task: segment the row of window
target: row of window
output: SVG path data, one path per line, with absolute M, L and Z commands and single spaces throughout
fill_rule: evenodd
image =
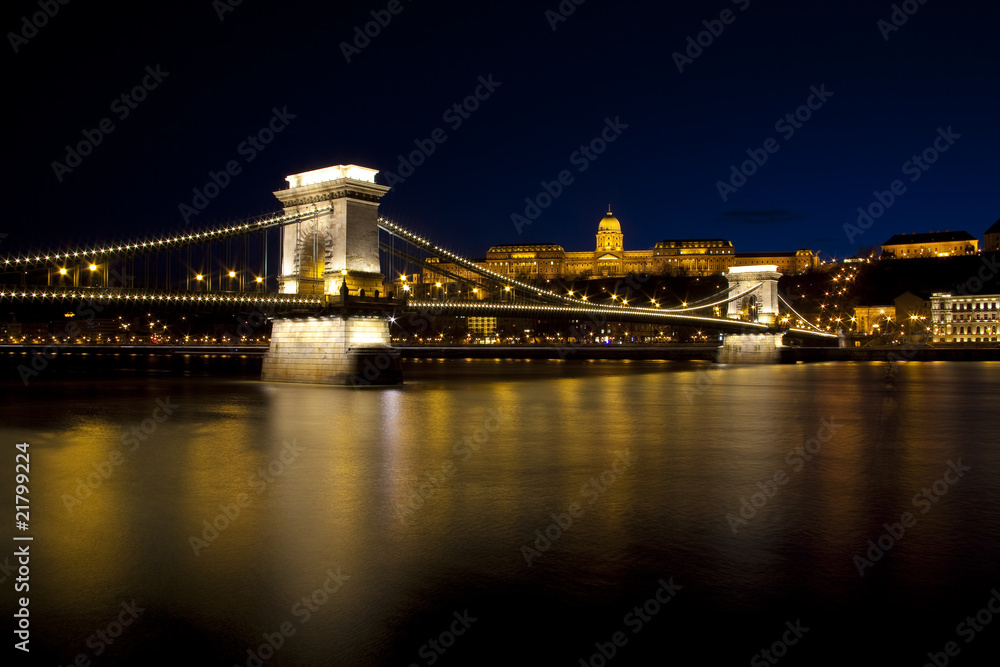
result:
M 996 335 L 998 333 L 997 326 L 990 327 L 988 326 L 984 327 L 976 326 L 973 332 L 973 327 L 969 326 L 970 327 L 959 326 L 956 331 L 946 332 L 948 334 L 956 334 L 960 335 L 973 334 L 992 334 Z
M 970 312 L 969 314 L 956 314 L 949 317 L 941 316 L 936 321 L 967 321 L 996 320 L 998 317 L 997 313 L 976 314 L 973 316 Z
M 942 338 L 935 342 L 998 342 L 998 338 L 995 336 L 991 337 L 985 336 L 987 337 L 956 337 L 952 339 Z
M 957 302 L 945 303 L 943 308 L 938 308 L 938 309 L 958 311 L 973 310 L 998 310 L 998 302 L 993 302 Z
M 707 250 L 704 254 L 712 254 L 723 255 L 721 254 L 729 255 L 733 254 L 733 250 Z M 656 256 L 671 254 L 675 255 L 680 253 L 676 252 L 672 253 L 667 253 L 655 252 Z M 696 252 L 691 254 L 697 254 Z
M 980 313 L 964 312 L 935 312 L 931 314 L 935 319 L 943 321 L 946 319 L 950 321 L 952 320 L 957 321 L 961 320 L 970 321 L 968 320 L 994 319 L 998 318 L 998 312 L 984 312 Z

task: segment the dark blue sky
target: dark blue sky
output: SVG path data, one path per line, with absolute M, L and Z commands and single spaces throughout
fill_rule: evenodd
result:
M 558 10 L 558 2 L 442 3 L 400 1 L 401 10 L 348 62 L 340 46 L 389 2 L 327 3 L 243 1 L 220 20 L 216 3 L 142 3 L 108 7 L 71 1 L 27 40 L 12 39 L 39 5 L 18 0 L 4 7 L 7 122 L 4 128 L 8 209 L 0 228 L 0 252 L 79 239 L 132 237 L 186 226 L 179 207 L 232 159 L 241 169 L 190 223 L 196 227 L 279 209 L 271 191 L 284 187 L 284 175 L 335 164 L 357 163 L 397 174 L 399 158 L 440 128 L 447 139 L 383 200 L 383 213 L 465 254 L 481 256 L 490 244 L 547 241 L 575 250 L 592 249 L 598 221 L 609 203 L 622 223 L 627 248 L 642 249 L 664 238 L 724 237 L 740 251 L 792 250 L 804 246 L 840 257 L 901 232 L 964 229 L 978 236 L 1000 215 L 998 178 L 1000 43 L 996 38 L 998 10 L 983 3 L 927 1 L 885 38 L 878 20 L 891 20 L 892 2 L 805 3 L 753 0 L 665 3 L 586 1 L 553 30 L 546 10 Z M 863 234 L 849 238 L 843 227 L 898 178 L 907 189 Z M 574 179 L 520 234 L 510 219 L 564 169 Z M 106 117 L 114 128 L 71 172 L 55 173 L 53 161 L 66 162 L 66 144 L 77 144 Z M 717 184 L 748 158 L 748 149 L 768 160 L 724 201 Z M 500 84 L 465 119 L 443 114 L 489 77 Z M 270 122 L 275 108 L 294 116 L 262 151 L 240 145 Z M 674 55 L 707 27 L 724 30 L 679 72 Z M 593 161 L 573 152 L 600 136 L 607 119 L 619 119 L 618 135 Z M 925 172 L 904 163 L 933 146 L 941 128 L 951 128 L 952 140 Z M 810 100 L 812 86 L 830 93 L 798 128 L 775 123 Z M 152 88 L 133 110 L 113 100 L 145 79 Z M 146 73 L 160 65 L 159 83 Z M 729 24 L 715 23 L 725 9 Z

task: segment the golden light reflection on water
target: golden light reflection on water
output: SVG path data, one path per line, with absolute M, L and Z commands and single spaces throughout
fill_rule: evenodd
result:
M 798 587 L 817 597 L 847 595 L 858 584 L 849 559 L 889 514 L 906 509 L 913 494 L 942 474 L 948 458 L 962 456 L 986 476 L 992 454 L 964 436 L 963 418 L 982 423 L 1000 398 L 989 375 L 966 375 L 949 366 L 907 364 L 889 389 L 877 364 L 726 368 L 703 364 L 539 364 L 502 362 L 429 363 L 425 373 L 403 387 L 368 390 L 250 382 L 209 384 L 179 399 L 182 406 L 69 513 L 61 499 L 113 454 L 126 430 L 150 414 L 152 398 L 123 395 L 120 412 L 79 415 L 46 435 L 19 426 L 5 437 L 29 439 L 37 454 L 39 537 L 47 544 L 38 561 L 47 573 L 40 594 L 65 601 L 65 614 L 79 614 L 82 633 L 107 609 L 132 596 L 232 634 L 253 638 L 294 616 L 295 603 L 322 585 L 330 568 L 352 578 L 289 645 L 288 656 L 330 655 L 330 644 L 365 646 L 391 635 L 401 607 L 427 605 L 425 597 L 485 579 L 523 583 L 544 570 L 527 567 L 519 549 L 576 502 L 585 510 L 538 561 L 572 579 L 546 579 L 545 584 L 573 592 L 670 567 L 697 581 L 714 582 L 699 599 L 727 608 Z M 934 539 L 975 516 L 960 487 L 921 521 L 897 550 L 903 576 L 941 575 L 954 555 L 950 542 Z M 781 470 L 788 478 L 735 535 L 725 518 Z M 789 462 L 789 453 L 817 437 L 825 419 L 840 427 L 798 471 Z M 805 566 L 828 568 L 805 585 L 792 581 Z M 972 381 L 981 400 L 953 396 L 959 384 Z M 607 475 L 626 449 L 635 459 L 626 469 Z M 191 538 L 207 540 L 195 556 Z
M 121 538 L 121 523 L 124 509 L 115 497 L 120 479 L 114 479 L 118 469 L 111 461 L 112 452 L 123 453 L 126 448 L 121 445 L 122 430 L 102 420 L 82 420 L 77 426 L 57 434 L 24 433 L 20 440 L 30 442 L 33 465 L 32 480 L 45 479 L 45 486 L 34 484 L 35 495 L 31 497 L 37 525 L 41 524 L 53 550 L 58 553 L 62 566 L 52 571 L 54 589 L 65 591 L 68 607 L 79 606 L 109 590 L 122 589 L 126 584 L 128 575 L 123 567 L 128 546 Z

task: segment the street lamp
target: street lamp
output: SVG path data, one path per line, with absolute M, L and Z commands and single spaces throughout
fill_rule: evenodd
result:
M 95 263 L 91 263 L 88 267 L 90 272 L 90 276 L 88 282 L 89 286 L 92 287 L 96 286 L 95 283 L 95 273 L 99 268 Z
M 66 285 L 65 280 L 69 273 L 67 269 L 63 267 L 59 269 L 58 274 L 59 272 L 59 281 L 58 281 L 60 285 Z M 73 280 L 71 284 L 75 284 L 75 280 Z

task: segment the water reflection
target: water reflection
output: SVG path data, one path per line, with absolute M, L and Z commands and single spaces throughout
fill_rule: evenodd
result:
M 659 578 L 675 577 L 684 587 L 658 620 L 663 631 L 635 635 L 620 664 L 640 664 L 686 635 L 714 660 L 748 659 L 784 621 L 804 614 L 836 631 L 802 645 L 799 655 L 820 664 L 868 640 L 874 631 L 868 619 L 886 618 L 913 638 L 892 653 L 917 660 L 927 652 L 913 628 L 948 634 L 953 618 L 994 586 L 1000 533 L 995 489 L 1000 485 L 995 423 L 1000 394 L 993 379 L 997 364 L 908 364 L 898 367 L 891 389 L 877 363 L 722 368 L 706 364 L 513 362 L 413 363 L 403 387 L 359 390 L 238 380 L 83 380 L 11 394 L 1 410 L 7 441 L 31 441 L 38 578 L 32 582 L 40 653 L 59 662 L 90 651 L 85 639 L 133 598 L 148 611 L 101 659 L 104 664 L 132 664 L 183 642 L 222 664 L 241 664 L 284 624 L 294 629 L 266 665 L 422 663 L 417 649 L 466 607 L 481 619 L 446 657 L 455 664 L 502 663 L 493 647 L 520 641 L 540 643 L 545 662 L 575 663 L 620 626 L 624 613 L 653 594 Z M 915 512 L 918 523 L 862 578 L 851 559 L 904 511 Z M 912 499 L 959 457 L 973 469 L 924 515 L 915 510 Z M 123 451 L 122 438 L 166 396 L 179 405 L 134 451 Z M 576 502 L 580 511 L 528 565 L 522 551 Z M 66 498 L 104 466 L 110 472 L 68 508 Z M 623 451 L 635 462 L 608 477 Z M 710 630 L 721 623 L 733 628 L 723 643 Z

